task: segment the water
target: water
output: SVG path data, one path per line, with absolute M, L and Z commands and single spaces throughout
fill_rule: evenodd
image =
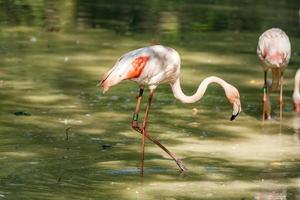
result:
M 300 199 L 299 157 L 300 153 L 300 115 L 292 112 L 291 98 L 294 73 L 300 65 L 299 1 L 212 1 L 134 1 L 83 1 L 79 0 L 55 1 L 4 1 L 0 2 L 0 123 L 0 199 L 196 199 Z M 149 132 L 182 160 L 190 171 L 180 174 L 176 165 L 165 153 L 150 142 L 146 142 L 145 178 L 141 179 L 139 174 L 140 156 L 140 136 L 129 127 L 138 89 L 134 83 L 126 82 L 112 88 L 108 94 L 103 95 L 96 85 L 101 75 L 111 67 L 121 54 L 136 48 L 158 43 L 170 46 L 178 50 L 182 58 L 182 82 L 184 91 L 191 95 L 203 78 L 212 75 L 220 76 L 239 88 L 241 96 L 243 111 L 234 123 L 229 121 L 231 110 L 220 87 L 211 86 L 202 100 L 194 105 L 183 105 L 175 100 L 168 85 L 162 85 L 157 89 L 150 115 Z M 278 92 L 270 96 L 273 104 L 273 121 L 261 123 L 261 92 L 263 74 L 256 55 L 257 40 L 262 31 L 273 26 L 278 26 L 285 30 L 291 39 L 293 52 L 291 62 L 285 73 L 284 110 L 282 124 L 278 120 Z M 15 113 L 27 113 L 28 115 L 15 115 Z M 144 97 L 143 106 L 147 103 Z M 68 129 L 68 140 L 65 134 Z

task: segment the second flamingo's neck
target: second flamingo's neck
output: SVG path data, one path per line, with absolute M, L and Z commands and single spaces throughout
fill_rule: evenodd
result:
M 226 89 L 226 85 L 229 85 L 225 81 L 217 77 L 213 76 L 206 78 L 200 83 L 200 84 L 196 92 L 196 93 L 191 96 L 188 96 L 184 94 L 181 88 L 180 81 L 179 77 L 172 85 L 171 83 L 171 85 L 173 93 L 176 99 L 177 99 L 184 103 L 193 103 L 201 99 L 203 96 L 207 88 L 210 83 L 216 83 L 222 86 L 225 91 Z

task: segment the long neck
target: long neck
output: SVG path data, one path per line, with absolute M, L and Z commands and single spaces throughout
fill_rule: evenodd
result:
M 293 98 L 295 102 L 300 103 L 300 93 L 299 88 L 300 90 L 299 86 L 300 88 L 300 69 L 299 69 L 296 74 L 295 77 L 294 83 L 294 87 Z
M 229 85 L 225 81 L 217 77 L 213 76 L 206 78 L 200 83 L 200 84 L 195 94 L 191 96 L 188 96 L 184 94 L 181 88 L 180 81 L 179 77 L 174 83 L 175 84 L 171 84 L 172 90 L 175 97 L 176 98 L 182 102 L 185 103 L 193 103 L 201 99 L 203 96 L 207 88 L 210 83 L 216 83 L 222 86 L 225 91 L 226 89 L 226 85 Z

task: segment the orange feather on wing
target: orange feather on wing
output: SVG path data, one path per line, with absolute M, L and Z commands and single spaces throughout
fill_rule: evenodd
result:
M 137 58 L 132 62 L 132 67 L 127 74 L 127 79 L 136 78 L 138 78 L 142 72 L 149 59 L 149 56 L 141 56 Z

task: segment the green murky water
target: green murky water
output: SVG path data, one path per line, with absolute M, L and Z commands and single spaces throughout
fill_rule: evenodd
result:
M 222 1 L 212 0 L 200 1 L 122 1 L 95 1 L 71 0 L 61 1 L 1 0 L 0 5 L 0 149 L 0 199 L 163 199 L 167 200 L 184 199 L 300 199 L 300 115 L 293 113 L 291 97 L 294 73 L 300 65 L 300 21 L 298 0 L 290 1 Z M 189 171 L 181 175 L 176 166 L 163 151 L 150 142 L 146 143 L 145 177 L 141 180 L 139 172 L 140 158 L 140 136 L 130 128 L 130 123 L 138 89 L 133 82 L 125 82 L 112 88 L 105 96 L 96 86 L 101 74 L 109 69 L 120 55 L 135 48 L 158 43 L 173 47 L 180 52 L 182 59 L 182 82 L 185 93 L 192 94 L 201 80 L 210 75 L 216 75 L 230 82 L 240 90 L 243 110 L 235 122 L 229 122 L 231 110 L 220 87 L 211 85 L 202 101 L 192 105 L 184 105 L 175 100 L 168 85 L 161 85 L 157 90 L 150 115 L 149 133 L 156 138 L 183 160 Z M 261 90 L 263 74 L 256 55 L 256 45 L 259 34 L 271 26 L 278 26 L 285 30 L 291 39 L 293 52 L 291 62 L 285 73 L 284 110 L 282 123 L 278 123 L 278 92 L 272 95 L 274 121 L 263 124 L 260 119 L 261 111 Z M 69 126 L 69 140 L 66 140 L 66 130 Z

